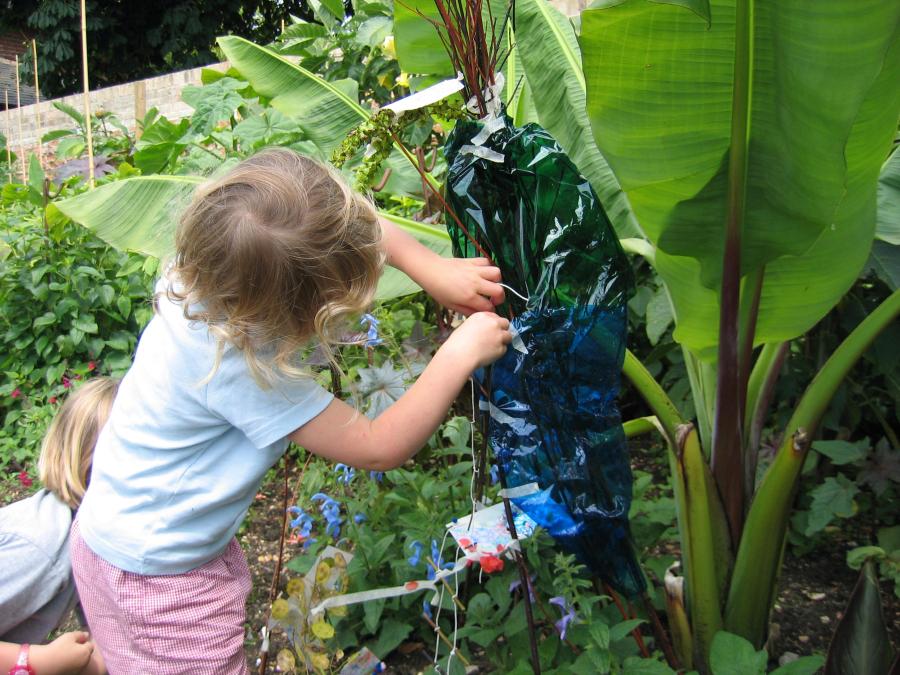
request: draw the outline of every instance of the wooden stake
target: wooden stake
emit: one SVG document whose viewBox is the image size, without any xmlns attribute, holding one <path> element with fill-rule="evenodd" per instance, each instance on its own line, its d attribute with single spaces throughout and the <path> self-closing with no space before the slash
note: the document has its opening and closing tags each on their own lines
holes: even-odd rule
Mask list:
<svg viewBox="0 0 900 675">
<path fill-rule="evenodd" d="M 13 174 L 10 145 L 12 134 L 12 128 L 10 116 L 9 105 L 8 88 L 4 88 L 4 98 L 7 127 L 6 150 L 6 154 L 8 169 L 9 182 L 13 183 Z"/>
<path fill-rule="evenodd" d="M 15 71 L 16 93 L 17 112 L 18 132 L 21 154 L 20 160 L 21 164 L 21 169 L 22 183 L 27 184 L 26 169 L 26 157 L 22 121 L 22 114 L 20 92 L 20 84 L 18 68 L 19 64 L 17 55 L 15 58 Z"/>
<path fill-rule="evenodd" d="M 36 40 L 32 39 L 32 48 L 34 71 L 35 101 L 35 112 L 37 143 L 37 154 L 40 166 L 44 168 L 42 152 L 42 124 L 40 110 L 40 97 L 38 71 L 37 59 Z"/>
<path fill-rule="evenodd" d="M 94 164 L 92 134 L 91 107 L 90 109 L 87 48 L 86 15 L 85 0 L 81 0 L 80 6 L 81 12 L 81 26 L 82 48 L 84 116 L 86 129 L 86 135 L 88 155 L 89 181 L 89 186 L 92 190 L 95 182 L 94 177 Z"/>
</svg>

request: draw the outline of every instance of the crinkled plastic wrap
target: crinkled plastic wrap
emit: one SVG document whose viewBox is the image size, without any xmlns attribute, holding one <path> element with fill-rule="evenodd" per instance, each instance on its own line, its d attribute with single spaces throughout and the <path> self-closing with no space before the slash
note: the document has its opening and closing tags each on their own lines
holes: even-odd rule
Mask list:
<svg viewBox="0 0 900 675">
<path fill-rule="evenodd" d="M 552 137 L 535 123 L 518 129 L 504 116 L 502 122 L 459 122 L 444 147 L 448 162 L 447 201 L 470 234 L 501 268 L 504 282 L 528 300 L 507 291 L 507 303 L 497 312 L 512 315 L 513 345 L 482 379 L 490 398 L 480 403 L 490 411 L 489 440 L 505 473 L 512 501 L 613 588 L 632 596 L 646 587 L 631 544 L 628 520 L 632 480 L 626 443 L 616 402 L 626 336 L 626 303 L 634 288 L 631 270 L 596 193 Z M 474 257 L 482 254 L 451 216 L 447 223 L 457 256 Z"/>
</svg>

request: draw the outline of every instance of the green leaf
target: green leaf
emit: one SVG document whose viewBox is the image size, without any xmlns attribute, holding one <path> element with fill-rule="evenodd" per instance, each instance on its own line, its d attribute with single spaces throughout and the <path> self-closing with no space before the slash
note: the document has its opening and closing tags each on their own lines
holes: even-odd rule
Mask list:
<svg viewBox="0 0 900 675">
<path fill-rule="evenodd" d="M 117 308 L 124 319 L 126 319 L 130 316 L 131 312 L 131 301 L 129 297 L 120 295 L 116 300 L 116 304 Z"/>
<path fill-rule="evenodd" d="M 886 283 L 891 291 L 895 291 L 900 285 L 900 247 L 877 239 L 873 245 L 867 265 L 880 279 Z"/>
<path fill-rule="evenodd" d="M 895 150 L 891 156 L 885 163 L 880 173 L 877 191 L 877 206 L 878 210 L 876 231 L 875 238 L 894 245 L 900 245 L 900 153 Z"/>
<path fill-rule="evenodd" d="M 183 88 L 181 95 L 184 102 L 194 108 L 191 126 L 205 136 L 213 132 L 220 122 L 229 120 L 244 100 L 237 90 L 243 88 L 245 84 L 233 78 L 225 77 L 209 85 L 201 86 L 189 85 Z"/>
<path fill-rule="evenodd" d="M 648 302 L 646 310 L 646 334 L 652 345 L 656 345 L 671 324 L 674 318 L 670 301 L 664 287 L 660 287 Z"/>
<path fill-rule="evenodd" d="M 653 659 L 646 659 L 634 656 L 630 656 L 625 659 L 623 663 L 622 675 L 675 675 L 675 672 L 666 664 Z"/>
<path fill-rule="evenodd" d="M 354 37 L 355 42 L 361 46 L 374 47 L 381 44 L 387 36 L 391 33 L 393 26 L 393 21 L 390 17 L 382 16 L 375 16 L 361 23 Z"/>
<path fill-rule="evenodd" d="M 375 644 L 372 648 L 372 651 L 381 658 L 385 658 L 405 640 L 412 630 L 412 626 L 408 624 L 400 622 L 394 619 L 387 619 L 379 626 L 378 638 Z"/>
<path fill-rule="evenodd" d="M 609 642 L 615 642 L 628 636 L 639 626 L 646 622 L 641 619 L 632 619 L 630 620 L 622 621 L 609 629 Z"/>
<path fill-rule="evenodd" d="M 894 37 L 900 6 L 877 1 L 824 0 L 816 3 L 756 3 L 753 16 L 752 72 L 739 71 L 740 77 L 752 79 L 745 207 L 742 212 L 742 274 L 766 267 L 755 342 L 781 342 L 805 332 L 843 296 L 865 263 L 874 233 L 876 180 L 894 133 L 900 105 L 900 43 Z M 668 286 L 677 318 L 676 338 L 707 360 L 715 359 L 726 206 L 728 159 L 731 145 L 733 80 L 735 76 L 735 3 L 713 0 L 711 26 L 678 6 L 629 0 L 613 7 L 583 12 L 581 37 L 589 114 L 597 143 L 624 188 L 642 228 L 656 248 L 656 267 Z"/>
<path fill-rule="evenodd" d="M 554 137 L 586 178 L 591 182 L 620 238 L 639 236 L 640 229 L 621 186 L 594 141 L 586 106 L 586 88 L 578 42 L 574 30 L 566 17 L 544 0 L 518 0 L 516 4 L 516 41 L 530 87 L 541 94 L 533 98 L 539 121 Z"/>
<path fill-rule="evenodd" d="M 433 0 L 405 0 L 394 4 L 394 28 L 395 46 L 398 62 L 403 72 L 444 77 L 452 77 L 456 76 L 449 58 L 443 47 L 435 27 L 419 14 L 420 11 L 427 18 L 439 21 L 440 17 Z"/>
<path fill-rule="evenodd" d="M 769 675 L 812 675 L 820 670 L 825 661 L 824 656 L 818 654 L 809 656 L 801 657 L 790 662 L 773 670 Z"/>
<path fill-rule="evenodd" d="M 817 487 L 810 493 L 813 499 L 810 509 L 809 521 L 804 534 L 810 536 L 823 529 L 836 517 L 848 518 L 854 515 L 856 511 L 854 498 L 859 492 L 859 488 L 844 475 L 839 473 L 836 478 L 828 477 L 823 484 Z"/>
<path fill-rule="evenodd" d="M 156 175 L 137 177 L 105 184 L 91 191 L 51 204 L 48 208 L 48 218 L 54 210 L 94 231 L 101 239 L 121 250 L 133 250 L 162 259 L 173 252 L 177 215 L 187 204 L 196 186 L 202 182 L 200 177 Z M 138 259 L 137 269 L 142 265 Z"/>
<path fill-rule="evenodd" d="M 886 553 L 884 549 L 878 546 L 861 546 L 848 551 L 846 561 L 848 566 L 852 569 L 859 570 L 866 561 L 870 559 L 881 560 L 886 557 Z"/>
<path fill-rule="evenodd" d="M 877 540 L 880 546 L 887 552 L 892 552 L 900 550 L 900 525 L 895 525 L 895 526 L 880 528 L 877 532 Z"/>
<path fill-rule="evenodd" d="M 829 458 L 834 465 L 843 465 L 862 460 L 866 457 L 871 447 L 870 441 L 866 438 L 854 443 L 839 440 L 829 441 L 817 441 L 812 444 L 813 449 Z"/>
<path fill-rule="evenodd" d="M 95 334 L 98 332 L 99 328 L 95 320 L 89 315 L 83 315 L 78 317 L 74 320 L 72 325 L 81 332 L 89 334 Z"/>
<path fill-rule="evenodd" d="M 756 651 L 750 642 L 741 637 L 725 631 L 719 631 L 713 639 L 710 657 L 710 666 L 715 675 L 765 675 L 768 656 L 765 650 Z"/>
<path fill-rule="evenodd" d="M 847 607 L 836 629 L 829 648 L 824 671 L 825 675 L 865 675 L 877 673 L 887 673 L 894 656 L 883 613 L 875 565 L 868 561 L 863 567 Z"/>
<path fill-rule="evenodd" d="M 269 143 L 276 137 L 299 132 L 299 127 L 296 122 L 274 108 L 265 110 L 263 114 L 255 115 L 244 120 L 237 124 L 233 130 L 233 136 L 242 143 L 252 147 L 263 144 Z"/>
<path fill-rule="evenodd" d="M 42 315 L 34 319 L 32 326 L 35 329 L 37 329 L 54 324 L 59 320 L 54 312 L 47 312 Z"/>
<path fill-rule="evenodd" d="M 708 27 L 711 23 L 711 14 L 709 0 L 650 0 L 662 4 L 669 4 L 686 8 L 693 12 L 706 21 Z"/>
<path fill-rule="evenodd" d="M 281 112 L 293 118 L 327 158 L 353 128 L 369 117 L 369 112 L 359 105 L 354 81 L 331 82 L 293 63 L 264 47 L 259 46 L 237 36 L 218 37 L 218 42 L 230 62 L 251 84 L 259 94 L 270 99 L 271 105 Z"/>
</svg>

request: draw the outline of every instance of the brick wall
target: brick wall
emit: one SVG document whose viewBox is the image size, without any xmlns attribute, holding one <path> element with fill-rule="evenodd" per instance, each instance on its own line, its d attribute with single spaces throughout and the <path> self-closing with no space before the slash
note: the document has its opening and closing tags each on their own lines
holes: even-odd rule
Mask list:
<svg viewBox="0 0 900 675">
<path fill-rule="evenodd" d="M 102 110 L 114 113 L 126 127 L 134 129 L 136 112 L 139 119 L 151 107 L 157 107 L 160 113 L 171 120 L 177 120 L 192 114 L 192 108 L 181 101 L 181 91 L 186 85 L 201 85 L 201 67 L 120 85 L 96 90 L 90 93 L 91 111 L 95 113 Z M 52 101 L 61 101 L 83 113 L 83 95 L 77 94 L 21 107 L 21 136 L 19 132 L 19 110 L 0 111 L 0 131 L 8 138 L 13 151 L 20 154 L 23 145 L 29 153 L 37 145 L 38 137 L 51 130 L 72 128 L 75 123 L 72 119 L 52 106 Z M 206 66 L 225 71 L 227 63 Z M 38 130 L 36 111 L 40 111 L 40 134 Z"/>
</svg>

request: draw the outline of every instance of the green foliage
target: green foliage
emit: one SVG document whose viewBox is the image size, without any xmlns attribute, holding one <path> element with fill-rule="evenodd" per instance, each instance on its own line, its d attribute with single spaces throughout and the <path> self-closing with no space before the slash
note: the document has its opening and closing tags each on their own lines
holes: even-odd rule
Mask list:
<svg viewBox="0 0 900 675">
<path fill-rule="evenodd" d="M 768 656 L 767 650 L 756 650 L 750 642 L 739 636 L 725 631 L 719 631 L 713 640 L 710 658 L 710 667 L 713 675 L 764 675 L 769 672 L 773 675 L 811 675 L 819 670 L 825 661 L 821 655 L 803 657 L 790 662 L 771 671 L 767 670 Z"/>
<path fill-rule="evenodd" d="M 0 235 L 0 348 L 0 412 L 3 428 L 0 438 L 0 469 L 28 466 L 37 456 L 41 437 L 61 398 L 74 381 L 98 373 L 121 375 L 129 367 L 138 332 L 150 318 L 149 294 L 157 261 L 114 250 L 74 223 L 59 222 L 45 230 L 40 209 L 29 200 L 29 190 L 9 184 L 3 190 L 0 218 L 5 224 Z"/>
</svg>

